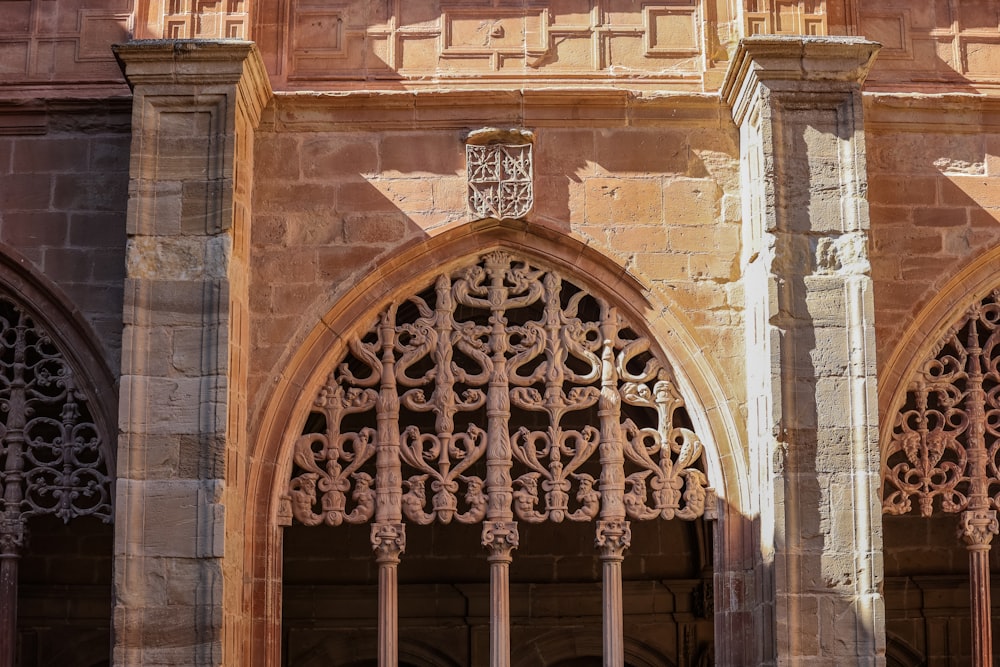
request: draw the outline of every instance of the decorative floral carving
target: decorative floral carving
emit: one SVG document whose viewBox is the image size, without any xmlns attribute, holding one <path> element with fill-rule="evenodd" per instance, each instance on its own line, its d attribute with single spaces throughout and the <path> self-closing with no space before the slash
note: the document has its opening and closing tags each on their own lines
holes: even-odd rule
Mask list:
<svg viewBox="0 0 1000 667">
<path fill-rule="evenodd" d="M 516 522 L 486 521 L 483 525 L 482 543 L 489 550 L 491 559 L 510 560 L 512 551 L 519 546 L 519 535 Z"/>
<path fill-rule="evenodd" d="M 23 544 L 24 522 L 33 515 L 52 514 L 65 521 L 81 516 L 94 516 L 107 523 L 112 521 L 109 482 L 98 431 L 88 410 L 86 399 L 67 360 L 47 333 L 38 326 L 26 311 L 7 297 L 0 296 L 0 511 L 0 542 L 4 554 L 15 555 Z"/>
<path fill-rule="evenodd" d="M 387 562 L 398 562 L 400 556 L 405 550 L 405 525 L 398 523 L 373 523 L 371 534 L 371 544 L 376 557 L 376 561 L 380 563 Z"/>
<path fill-rule="evenodd" d="M 315 399 L 313 413 L 294 447 L 294 466 L 286 497 L 293 517 L 303 524 L 396 523 L 395 515 L 419 525 L 450 522 L 510 524 L 515 517 L 528 522 L 602 520 L 609 526 L 627 519 L 693 519 L 704 514 L 707 480 L 700 467 L 704 447 L 690 427 L 668 366 L 650 351 L 651 345 L 609 304 L 559 275 L 497 250 L 483 255 L 478 262 L 439 276 L 431 287 L 390 305 L 367 330 L 350 338 L 347 352 Z"/>
<path fill-rule="evenodd" d="M 969 309 L 964 318 L 946 333 L 930 358 L 921 367 L 908 387 L 906 402 L 894 419 L 893 434 L 885 455 L 883 470 L 883 510 L 891 515 L 909 513 L 915 498 L 923 516 L 930 516 L 936 504 L 946 513 L 957 513 L 969 509 L 999 508 L 1000 498 L 1000 375 L 1000 305 L 995 292 Z M 980 499 L 970 505 L 973 496 Z"/>
</svg>

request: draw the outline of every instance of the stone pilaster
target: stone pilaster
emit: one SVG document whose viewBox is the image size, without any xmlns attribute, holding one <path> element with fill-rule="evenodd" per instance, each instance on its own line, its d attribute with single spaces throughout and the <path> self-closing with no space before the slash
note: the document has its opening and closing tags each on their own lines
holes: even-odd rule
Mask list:
<svg viewBox="0 0 1000 667">
<path fill-rule="evenodd" d="M 868 260 L 869 230 L 861 87 L 879 45 L 856 38 L 748 37 L 739 48 L 722 91 L 740 128 L 742 181 L 744 190 L 744 267 L 747 319 L 748 430 L 759 512 L 758 614 L 758 655 L 744 658 L 746 664 L 884 665 L 884 624 L 880 585 L 882 573 L 876 381 L 872 285 Z"/>
<path fill-rule="evenodd" d="M 241 631 L 242 559 L 244 549 L 240 533 L 244 482 L 249 231 L 254 129 L 272 92 L 255 46 L 250 42 L 138 41 L 114 48 L 134 93 L 120 409 L 115 554 L 115 665 L 236 665 L 247 636 Z"/>
</svg>

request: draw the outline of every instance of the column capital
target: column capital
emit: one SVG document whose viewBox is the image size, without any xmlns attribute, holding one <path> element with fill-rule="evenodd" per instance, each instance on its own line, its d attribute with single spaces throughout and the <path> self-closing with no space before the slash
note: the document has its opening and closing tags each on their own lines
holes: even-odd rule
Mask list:
<svg viewBox="0 0 1000 667">
<path fill-rule="evenodd" d="M 183 94 L 185 90 L 197 86 L 200 92 L 222 92 L 211 87 L 228 88 L 237 86 L 242 104 L 255 125 L 261 111 L 273 95 L 268 76 L 259 51 L 254 42 L 239 40 L 200 40 L 136 40 L 123 44 L 113 45 L 112 49 L 131 88 L 155 88 L 157 93 Z"/>
<path fill-rule="evenodd" d="M 762 86 L 776 92 L 827 92 L 860 88 L 866 77 L 881 46 L 877 43 L 856 37 L 756 35 L 742 39 L 728 69 L 721 92 L 722 99 L 730 108 L 737 124 L 741 124 L 750 106 L 757 97 Z"/>
</svg>

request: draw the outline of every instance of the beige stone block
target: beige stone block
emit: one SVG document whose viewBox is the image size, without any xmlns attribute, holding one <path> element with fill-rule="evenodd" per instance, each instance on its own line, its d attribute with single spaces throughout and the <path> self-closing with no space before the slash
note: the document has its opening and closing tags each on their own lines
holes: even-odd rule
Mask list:
<svg viewBox="0 0 1000 667">
<path fill-rule="evenodd" d="M 639 252 L 650 253 L 665 251 L 668 247 L 667 232 L 662 226 L 643 225 L 637 226 L 613 227 L 607 230 L 608 243 L 613 250 L 625 253 Z"/>
<path fill-rule="evenodd" d="M 371 185 L 384 195 L 391 203 L 401 211 L 427 211 L 435 207 L 435 184 L 432 179 L 388 179 L 371 181 Z M 441 188 L 442 200 L 448 193 L 447 189 Z M 458 179 L 449 179 L 450 183 L 455 183 Z"/>
<path fill-rule="evenodd" d="M 585 181 L 585 218 L 588 224 L 659 224 L 662 220 L 663 210 L 661 182 L 657 179 L 630 179 L 590 178 Z"/>
<path fill-rule="evenodd" d="M 691 151 L 684 131 L 659 128 L 609 128 L 596 131 L 594 135 L 594 145 L 598 172 L 603 174 L 626 175 L 669 174 L 688 174 Z"/>
<path fill-rule="evenodd" d="M 227 278 L 232 249 L 232 239 L 227 233 L 213 236 L 179 236 L 171 237 L 135 236 L 129 239 L 126 248 L 127 275 L 133 280 L 146 279 L 161 281 L 197 281 Z"/>
<path fill-rule="evenodd" d="M 224 282 L 204 283 L 197 281 L 138 280 L 126 279 L 124 318 L 126 325 L 136 324 L 149 327 L 182 325 L 203 326 L 221 322 L 228 318 L 228 284 Z"/>
<path fill-rule="evenodd" d="M 142 518 L 142 530 L 129 537 L 130 541 L 126 546 L 127 552 L 151 556 L 182 558 L 222 558 L 224 550 L 224 507 L 219 503 L 223 483 L 217 480 L 199 481 L 164 480 L 162 481 L 128 482 L 125 501 L 132 505 Z"/>
<path fill-rule="evenodd" d="M 119 418 L 119 427 L 123 433 L 140 435 L 198 434 L 224 431 L 226 427 L 225 401 L 227 381 L 225 377 L 164 378 L 124 375 L 121 379 Z"/>
<path fill-rule="evenodd" d="M 717 218 L 720 208 L 721 193 L 716 182 L 710 179 L 676 179 L 667 183 L 663 190 L 665 217 L 670 225 L 700 225 L 713 223 Z"/>
</svg>

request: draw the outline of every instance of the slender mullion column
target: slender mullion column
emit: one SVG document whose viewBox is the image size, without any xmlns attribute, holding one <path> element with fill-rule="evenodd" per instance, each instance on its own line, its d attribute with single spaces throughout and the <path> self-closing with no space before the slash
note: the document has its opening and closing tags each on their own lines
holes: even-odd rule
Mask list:
<svg viewBox="0 0 1000 667">
<path fill-rule="evenodd" d="M 401 477 L 399 419 L 399 400 L 395 374 L 395 307 L 391 307 L 381 318 L 379 325 L 379 339 L 382 347 L 380 392 L 377 402 L 378 443 L 376 453 L 376 499 L 375 522 L 372 527 L 371 540 L 379 571 L 378 667 L 396 667 L 398 663 L 398 587 L 397 570 L 401 554 L 405 549 L 405 528 L 401 521 L 402 482 Z"/>
<path fill-rule="evenodd" d="M 512 550 L 517 548 L 519 540 L 518 527 L 512 512 L 513 487 L 511 477 L 511 465 L 512 457 L 509 431 L 510 403 L 507 355 L 509 349 L 503 305 L 509 298 L 503 281 L 506 268 L 506 257 L 486 261 L 492 282 L 488 289 L 488 303 L 492 304 L 490 344 L 492 356 L 492 362 L 487 399 L 488 438 L 486 450 L 488 506 L 482 534 L 482 544 L 489 550 L 490 576 L 490 667 L 510 667 L 509 568 L 512 561 Z"/>
<path fill-rule="evenodd" d="M 24 434 L 25 418 L 27 404 L 25 391 L 24 368 L 24 327 L 18 327 L 14 362 L 12 366 L 13 374 L 8 402 L 8 421 L 3 439 L 6 444 L 3 495 L 5 511 L 0 516 L 0 590 L 0 667 L 15 667 L 17 631 L 18 567 L 23 545 L 24 531 L 24 521 L 21 512 L 25 438 Z"/>
<path fill-rule="evenodd" d="M 970 558 L 970 593 L 972 629 L 972 667 L 989 667 L 992 663 L 992 631 L 989 556 L 993 535 L 997 534 L 999 528 L 996 511 L 991 509 L 988 491 L 987 454 L 985 439 L 986 416 L 985 411 L 986 396 L 983 388 L 982 355 L 977 328 L 973 318 L 967 341 L 968 363 L 968 389 L 966 402 L 969 421 L 968 442 L 968 467 L 970 486 L 968 509 L 962 513 L 959 535 L 966 543 Z"/>
<path fill-rule="evenodd" d="M 601 393 L 598 406 L 601 433 L 600 462 L 602 467 L 600 483 L 601 499 L 601 512 L 597 527 L 595 543 L 599 550 L 602 570 L 603 663 L 605 667 L 624 667 L 624 657 L 622 576 L 621 571 L 624 554 L 630 543 L 631 534 L 624 507 L 624 458 L 620 422 L 621 400 L 617 387 L 618 379 L 614 363 L 613 339 L 609 337 L 603 343 Z M 614 314 L 605 314 L 604 322 L 614 321 Z"/>
</svg>

